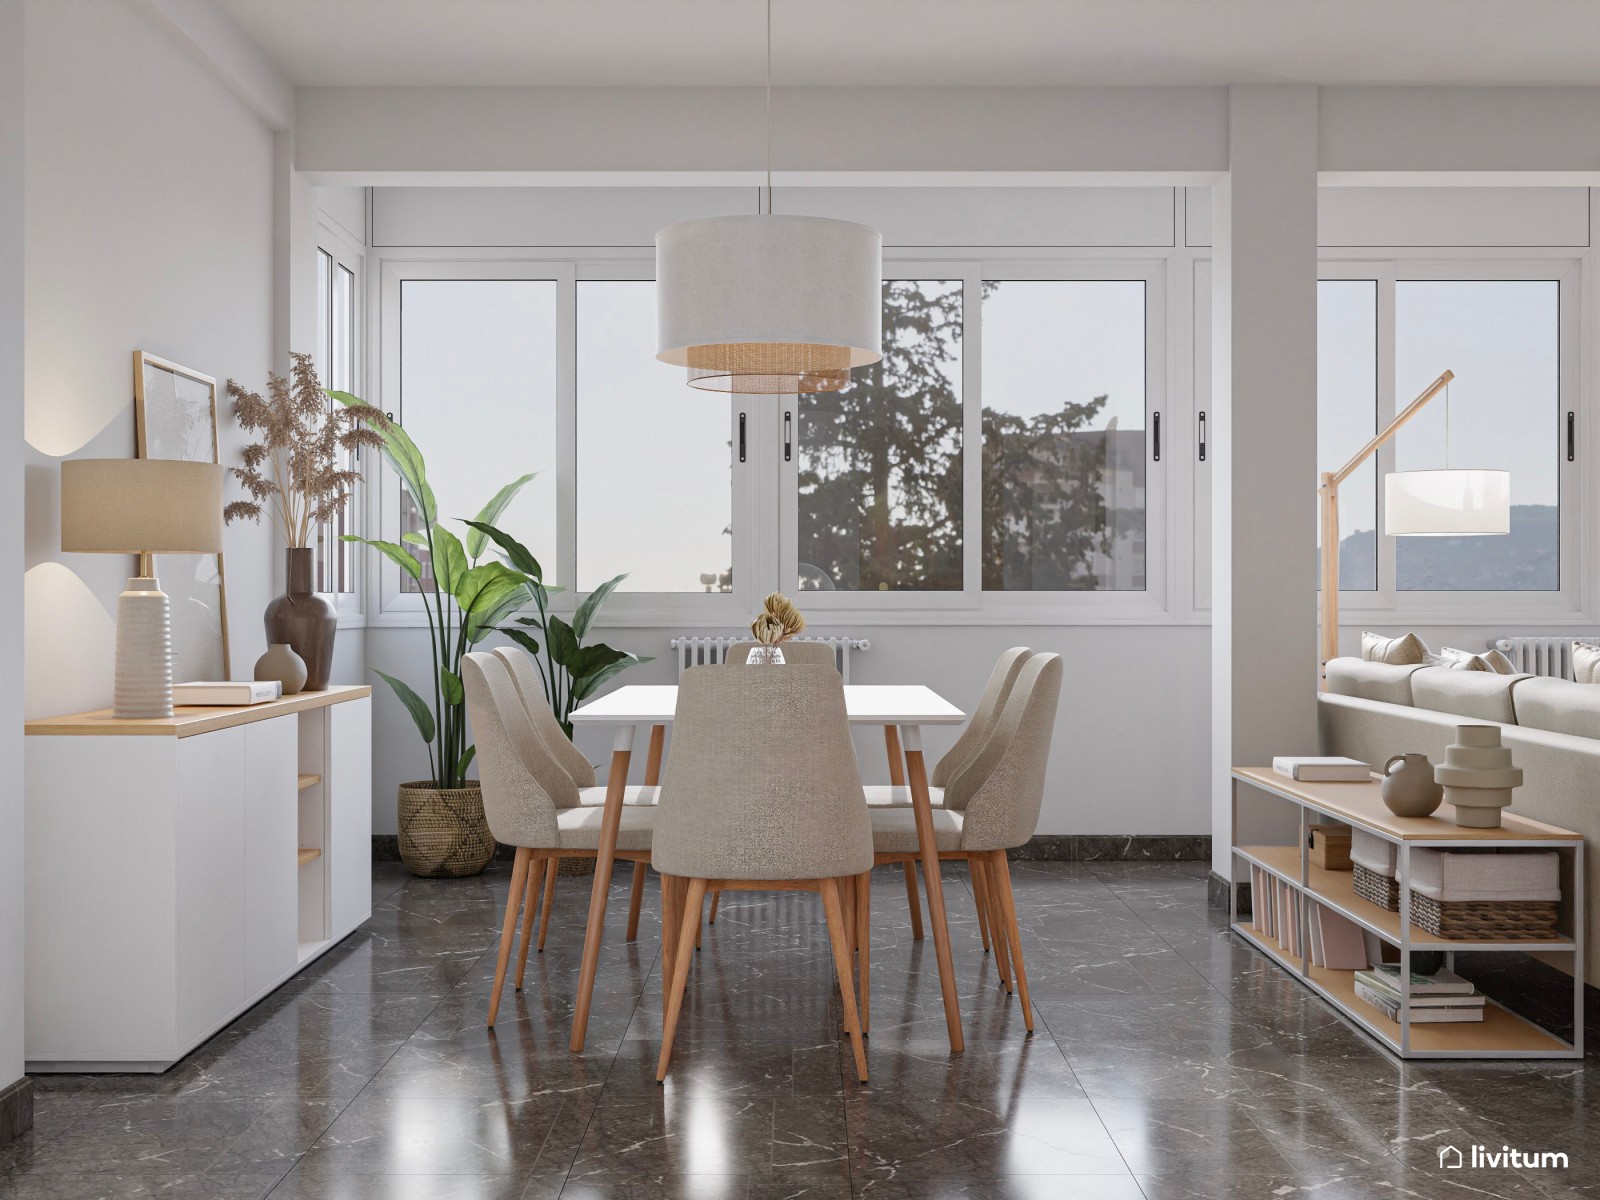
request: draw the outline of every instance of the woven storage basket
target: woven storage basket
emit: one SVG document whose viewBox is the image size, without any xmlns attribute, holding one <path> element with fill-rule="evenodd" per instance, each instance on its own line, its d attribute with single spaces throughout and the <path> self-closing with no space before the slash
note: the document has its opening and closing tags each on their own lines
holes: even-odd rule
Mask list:
<svg viewBox="0 0 1600 1200">
<path fill-rule="evenodd" d="M 1399 885 L 1396 879 L 1382 875 L 1356 861 L 1352 867 L 1354 889 L 1357 895 L 1388 911 L 1399 912 Z"/>
<path fill-rule="evenodd" d="M 483 871 L 493 857 L 497 845 L 489 830 L 483 808 L 481 786 L 474 780 L 461 789 L 437 790 L 427 780 L 401 784 L 398 791 L 398 846 L 403 863 L 417 876 L 431 878 L 457 878 L 475 875 Z"/>
<path fill-rule="evenodd" d="M 1413 890 L 1411 918 L 1414 924 L 1435 936 L 1455 939 L 1488 941 L 1501 940 L 1514 941 L 1558 938 L 1559 901 L 1440 901 Z"/>
</svg>

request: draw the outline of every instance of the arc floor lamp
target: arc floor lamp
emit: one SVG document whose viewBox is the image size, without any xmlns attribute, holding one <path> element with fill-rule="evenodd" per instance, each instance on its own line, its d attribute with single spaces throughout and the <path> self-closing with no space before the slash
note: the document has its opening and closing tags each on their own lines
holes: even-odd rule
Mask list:
<svg viewBox="0 0 1600 1200">
<path fill-rule="evenodd" d="M 1385 531 L 1392 536 L 1455 536 L 1509 534 L 1510 485 L 1508 471 L 1449 468 L 1448 407 L 1446 419 L 1446 464 L 1444 470 L 1393 472 L 1385 477 Z M 1366 461 L 1454 379 L 1453 371 L 1445 370 L 1337 471 L 1320 473 L 1318 489 L 1320 506 L 1320 634 L 1319 657 L 1322 668 L 1338 653 L 1339 541 L 1338 486 Z"/>
</svg>

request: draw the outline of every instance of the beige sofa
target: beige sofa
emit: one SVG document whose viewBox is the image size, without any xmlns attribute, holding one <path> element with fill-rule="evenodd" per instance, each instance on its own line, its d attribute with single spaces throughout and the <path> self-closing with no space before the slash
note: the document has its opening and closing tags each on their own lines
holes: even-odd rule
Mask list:
<svg viewBox="0 0 1600 1200">
<path fill-rule="evenodd" d="M 1327 663 L 1327 689 L 1319 698 L 1319 738 L 1323 753 L 1355 757 L 1379 767 L 1392 754 L 1417 750 L 1440 762 L 1458 723 L 1496 723 L 1502 726 L 1502 739 L 1524 771 L 1524 785 L 1515 792 L 1512 812 L 1583 833 L 1587 857 L 1600 847 L 1600 685 L 1518 674 L 1508 675 L 1423 666 L 1398 666 L 1340 657 Z M 1586 982 L 1600 987 L 1600 875 L 1591 856 L 1584 884 L 1587 911 Z M 1561 955 L 1550 960 L 1569 970 L 1570 958 Z"/>
</svg>

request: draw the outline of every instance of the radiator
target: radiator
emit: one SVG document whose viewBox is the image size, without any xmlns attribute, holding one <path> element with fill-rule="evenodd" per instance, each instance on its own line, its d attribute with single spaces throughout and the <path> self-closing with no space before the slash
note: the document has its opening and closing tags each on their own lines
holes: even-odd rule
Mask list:
<svg viewBox="0 0 1600 1200">
<path fill-rule="evenodd" d="M 672 638 L 668 645 L 677 652 L 679 674 L 691 667 L 703 665 L 716 665 L 724 662 L 728 651 L 736 646 L 753 644 L 753 639 L 747 635 L 727 636 L 683 636 Z M 870 640 L 841 637 L 800 637 L 792 640 L 826 643 L 834 649 L 838 668 L 845 684 L 850 683 L 850 665 L 852 652 L 865 652 L 871 648 Z"/>
<path fill-rule="evenodd" d="M 1589 643 L 1594 641 L 1593 637 L 1582 635 L 1559 635 L 1561 636 L 1506 637 L 1495 640 L 1492 646 L 1504 653 L 1519 672 L 1570 679 L 1574 678 L 1571 660 L 1571 646 L 1574 641 Z"/>
</svg>

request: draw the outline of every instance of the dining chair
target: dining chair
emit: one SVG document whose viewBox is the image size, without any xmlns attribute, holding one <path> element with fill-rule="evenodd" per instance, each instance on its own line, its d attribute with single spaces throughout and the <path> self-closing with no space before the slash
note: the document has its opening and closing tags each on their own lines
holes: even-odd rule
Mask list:
<svg viewBox="0 0 1600 1200">
<path fill-rule="evenodd" d="M 825 665 L 837 669 L 837 656 L 833 646 L 824 641 L 797 641 L 791 640 L 781 644 L 780 648 L 784 655 L 785 665 Z M 758 643 L 741 643 L 727 648 L 724 665 L 747 665 L 749 656 Z"/>
<path fill-rule="evenodd" d="M 540 737 L 580 789 L 583 803 L 604 806 L 606 788 L 597 785 L 596 769 L 568 737 L 549 706 L 533 657 L 520 647 L 505 646 L 493 651 L 509 668 L 518 693 Z M 631 786 L 625 791 L 624 804 L 653 804 L 663 747 L 663 729 L 653 730 L 644 786 Z M 648 864 L 636 861 L 632 878 L 626 941 L 636 941 Z M 538 949 L 544 951 L 555 893 L 556 871 L 545 872 L 542 916 L 539 923 Z M 530 911 L 536 899 L 532 891 L 538 887 L 538 874 L 530 871 L 524 911 Z"/>
<path fill-rule="evenodd" d="M 1004 650 L 995 663 L 976 708 L 954 744 L 935 764 L 930 779 L 930 802 L 933 807 L 943 806 L 945 788 L 976 756 L 991 733 L 1023 665 L 1032 653 L 1030 648 L 1018 646 Z M 904 760 L 896 726 L 884 726 L 890 773 L 890 785 L 868 785 L 865 790 L 868 805 L 910 805 L 910 798 L 904 772 Z M 913 940 L 924 939 L 916 872 L 917 864 L 909 860 L 903 865 Z M 985 897 L 977 897 L 979 927 L 984 951 L 990 950 L 990 942 Z"/>
<path fill-rule="evenodd" d="M 763 891 L 798 890 L 820 892 L 858 1077 L 867 1080 L 867 1066 L 856 1004 L 849 931 L 845 927 L 841 890 L 869 872 L 873 859 L 871 827 L 856 765 L 840 675 L 830 667 L 789 665 L 779 668 L 730 671 L 713 667 L 691 668 L 680 679 L 674 730 L 675 748 L 662 783 L 652 864 L 662 877 L 664 918 L 663 964 L 671 964 L 657 1080 L 666 1079 L 706 893 L 709 889 Z"/>
<path fill-rule="evenodd" d="M 1006 992 L 1020 994 L 1026 1028 L 1031 1035 L 1034 1025 L 1006 851 L 1026 844 L 1036 829 L 1044 792 L 1045 778 L 1063 676 L 1062 657 L 1052 653 L 1036 653 L 1023 663 L 987 739 L 945 789 L 944 806 L 931 811 L 940 861 L 966 861 L 976 896 L 982 898 L 997 967 Z M 913 809 L 905 805 L 870 808 L 876 865 L 914 861 L 920 850 Z M 859 945 L 862 1025 L 870 1029 L 869 941 Z"/>
<path fill-rule="evenodd" d="M 517 928 L 519 908 L 522 913 L 522 941 L 514 988 L 522 988 L 529 948 L 537 874 L 553 878 L 561 858 L 595 858 L 599 844 L 604 809 L 583 803 L 583 792 L 540 736 L 504 659 L 490 653 L 473 651 L 462 658 L 462 675 L 467 709 L 475 740 L 485 815 L 495 840 L 517 848 L 486 1023 L 494 1027 Z M 656 811 L 653 806 L 624 806 L 617 838 L 616 858 L 637 862 L 649 860 Z"/>
</svg>

